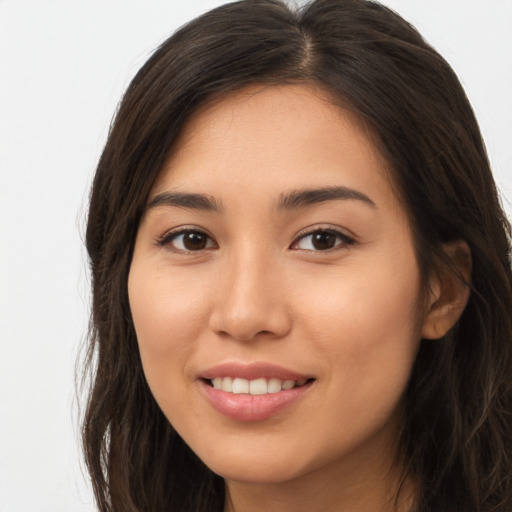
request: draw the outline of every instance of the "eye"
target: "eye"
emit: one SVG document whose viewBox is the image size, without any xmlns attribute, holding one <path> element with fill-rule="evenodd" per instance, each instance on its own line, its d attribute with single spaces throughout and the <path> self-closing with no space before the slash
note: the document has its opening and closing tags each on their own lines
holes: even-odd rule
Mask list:
<svg viewBox="0 0 512 512">
<path fill-rule="evenodd" d="M 295 249 L 311 251 L 329 251 L 343 245 L 351 245 L 355 243 L 353 239 L 338 231 L 331 229 L 318 229 L 311 232 L 300 236 L 293 244 L 291 248 Z"/>
<path fill-rule="evenodd" d="M 216 247 L 215 243 L 211 237 L 202 231 L 190 229 L 181 229 L 183 230 L 176 231 L 166 234 L 158 241 L 158 245 L 163 246 L 170 246 L 171 249 L 177 252 L 195 252 Z"/>
</svg>

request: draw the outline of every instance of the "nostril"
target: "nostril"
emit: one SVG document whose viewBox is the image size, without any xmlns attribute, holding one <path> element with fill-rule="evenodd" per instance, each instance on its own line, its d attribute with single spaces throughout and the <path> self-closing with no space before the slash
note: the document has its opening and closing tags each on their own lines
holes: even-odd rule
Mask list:
<svg viewBox="0 0 512 512">
<path fill-rule="evenodd" d="M 291 316 L 286 308 L 276 300 L 250 296 L 242 294 L 240 290 L 233 290 L 233 293 L 226 297 L 220 296 L 212 309 L 208 324 L 210 330 L 225 339 L 230 338 L 244 342 L 267 338 L 281 338 L 287 335 L 290 331 L 292 324 Z"/>
</svg>

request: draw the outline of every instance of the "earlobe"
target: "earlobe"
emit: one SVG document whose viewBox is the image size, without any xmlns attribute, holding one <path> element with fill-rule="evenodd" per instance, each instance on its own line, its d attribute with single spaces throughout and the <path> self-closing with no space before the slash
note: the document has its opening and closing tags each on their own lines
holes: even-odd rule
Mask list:
<svg viewBox="0 0 512 512">
<path fill-rule="evenodd" d="M 459 240 L 444 245 L 444 250 L 450 262 L 442 271 L 432 278 L 430 285 L 431 294 L 421 333 L 422 338 L 429 339 L 438 339 L 443 337 L 455 324 L 462 314 L 469 299 L 472 265 L 471 252 L 466 242 Z"/>
</svg>

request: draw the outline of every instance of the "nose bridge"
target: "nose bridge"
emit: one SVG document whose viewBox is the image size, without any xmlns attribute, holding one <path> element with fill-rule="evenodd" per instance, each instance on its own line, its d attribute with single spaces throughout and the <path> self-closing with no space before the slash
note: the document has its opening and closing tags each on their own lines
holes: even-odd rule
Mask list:
<svg viewBox="0 0 512 512">
<path fill-rule="evenodd" d="M 219 280 L 219 287 L 212 313 L 211 324 L 212 329 L 218 332 L 222 332 L 240 340 L 249 340 L 260 333 L 268 333 L 279 337 L 285 335 L 291 326 L 284 295 L 281 293 L 282 277 L 278 263 L 270 247 L 256 247 L 250 242 L 240 244 L 232 249 L 224 262 Z"/>
<path fill-rule="evenodd" d="M 269 302 L 274 302 L 275 299 L 269 288 L 269 283 L 272 279 L 276 280 L 275 271 L 275 264 L 269 256 L 261 253 L 264 251 L 251 251 L 250 247 L 245 247 L 236 254 L 233 254 L 231 265 L 230 274 L 232 306 L 241 305 L 253 306 L 246 309 L 256 311 L 260 308 L 265 308 L 269 306 Z"/>
</svg>

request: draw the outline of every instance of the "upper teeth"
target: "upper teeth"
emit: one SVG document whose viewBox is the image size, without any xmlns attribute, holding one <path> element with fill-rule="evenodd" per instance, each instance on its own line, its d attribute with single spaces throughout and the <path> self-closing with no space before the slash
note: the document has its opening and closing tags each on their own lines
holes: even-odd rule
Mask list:
<svg viewBox="0 0 512 512">
<path fill-rule="evenodd" d="M 254 395 L 261 395 L 269 393 L 276 393 L 282 390 L 288 390 L 293 388 L 296 386 L 301 386 L 305 384 L 307 379 L 297 380 L 283 380 L 276 378 L 264 379 L 266 378 L 261 378 L 253 380 L 249 380 L 241 378 L 221 377 L 217 377 L 211 380 L 213 387 L 217 389 L 238 394 L 244 393 Z"/>
</svg>

